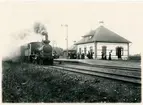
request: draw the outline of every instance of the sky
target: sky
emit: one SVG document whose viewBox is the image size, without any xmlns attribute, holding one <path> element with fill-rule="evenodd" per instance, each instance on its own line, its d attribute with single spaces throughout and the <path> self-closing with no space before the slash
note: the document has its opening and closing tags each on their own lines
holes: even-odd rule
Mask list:
<svg viewBox="0 0 143 105">
<path fill-rule="evenodd" d="M 100 26 L 99 21 L 104 21 L 104 26 L 114 32 L 127 39 L 132 42 L 130 45 L 130 54 L 137 54 L 141 53 L 141 47 L 143 31 L 143 3 L 129 2 L 108 2 L 104 3 L 98 2 L 46 2 L 33 2 L 35 1 L 27 2 L 22 1 L 20 2 L 1 2 L 0 5 L 0 33 L 1 37 L 0 39 L 2 50 L 3 48 L 2 54 L 5 55 L 9 52 L 13 50 L 15 46 L 16 46 L 20 43 L 23 43 L 27 40 L 20 40 L 12 36 L 15 35 L 20 35 L 18 34 L 28 30 L 32 31 L 34 22 L 40 22 L 46 26 L 48 32 L 50 43 L 52 46 L 54 41 L 55 42 L 57 43 L 53 45 L 56 46 L 61 47 L 65 49 L 66 47 L 66 27 L 61 27 L 61 24 L 68 24 L 68 46 L 69 46 L 73 45 L 73 41 L 77 41 L 81 39 L 83 35 L 84 35 L 90 31 L 91 29 L 95 29 Z M 29 37 L 35 40 L 41 39 L 32 33 L 33 36 Z"/>
</svg>

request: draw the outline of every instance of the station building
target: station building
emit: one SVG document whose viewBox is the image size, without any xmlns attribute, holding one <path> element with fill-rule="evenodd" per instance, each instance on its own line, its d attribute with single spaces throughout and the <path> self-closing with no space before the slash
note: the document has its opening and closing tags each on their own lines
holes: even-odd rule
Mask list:
<svg viewBox="0 0 143 105">
<path fill-rule="evenodd" d="M 84 53 L 85 57 L 86 58 L 87 58 L 86 56 L 88 52 L 92 52 L 93 54 L 93 59 L 100 59 L 104 56 L 105 56 L 107 60 L 109 57 L 109 53 L 111 53 L 111 58 L 114 59 L 120 59 L 127 60 L 129 57 L 129 43 L 131 43 L 131 42 L 115 33 L 108 29 L 102 25 L 100 26 L 95 30 L 92 30 L 87 34 L 81 37 L 83 38 L 74 44 L 77 46 L 77 53 L 80 54 Z"/>
</svg>

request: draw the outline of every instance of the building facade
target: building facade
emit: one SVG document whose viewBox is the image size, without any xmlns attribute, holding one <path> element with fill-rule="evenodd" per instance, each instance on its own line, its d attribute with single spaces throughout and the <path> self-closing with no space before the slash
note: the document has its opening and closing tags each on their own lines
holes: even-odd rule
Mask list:
<svg viewBox="0 0 143 105">
<path fill-rule="evenodd" d="M 111 31 L 103 26 L 98 27 L 96 30 L 92 30 L 86 35 L 84 35 L 82 39 L 76 43 L 77 47 L 77 53 L 80 54 L 84 54 L 86 59 L 87 59 L 87 54 L 90 53 L 88 52 L 93 53 L 93 58 L 96 59 L 108 59 L 110 55 L 112 59 L 120 59 L 127 60 L 129 57 L 129 43 L 131 43 L 131 42 L 115 33 Z"/>
</svg>

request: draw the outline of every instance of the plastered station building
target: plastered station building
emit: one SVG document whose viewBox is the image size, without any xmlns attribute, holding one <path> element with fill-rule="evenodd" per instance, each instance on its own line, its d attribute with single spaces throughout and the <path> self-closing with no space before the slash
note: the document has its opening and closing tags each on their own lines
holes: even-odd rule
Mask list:
<svg viewBox="0 0 143 105">
<path fill-rule="evenodd" d="M 83 38 L 74 45 L 77 45 L 77 53 L 82 54 L 80 53 L 85 53 L 83 54 L 87 55 L 88 51 L 93 52 L 93 59 L 100 59 L 102 58 L 102 54 L 104 54 L 108 60 L 109 54 L 110 51 L 111 53 L 112 60 L 113 59 L 120 59 L 127 60 L 129 57 L 129 45 L 131 42 L 115 33 L 101 25 L 102 26 L 99 26 L 96 30 L 92 30 L 87 34 L 81 37 Z M 86 55 L 85 58 L 87 58 Z"/>
</svg>

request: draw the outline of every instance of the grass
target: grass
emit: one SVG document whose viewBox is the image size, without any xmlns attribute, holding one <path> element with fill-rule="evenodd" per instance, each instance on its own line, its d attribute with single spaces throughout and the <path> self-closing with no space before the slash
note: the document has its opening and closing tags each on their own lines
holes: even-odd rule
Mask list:
<svg viewBox="0 0 143 105">
<path fill-rule="evenodd" d="M 26 102 L 30 103 L 45 102 L 52 103 L 59 102 L 136 102 L 141 102 L 141 87 L 142 86 L 129 83 L 127 83 L 116 81 L 111 80 L 98 77 L 86 76 L 81 74 L 63 71 L 58 70 L 54 69 L 45 69 L 41 66 L 34 65 L 30 64 L 24 64 L 8 62 L 3 62 L 3 69 L 2 94 L 3 102 L 11 102 L 9 103 L 18 102 L 16 103 Z"/>
<path fill-rule="evenodd" d="M 138 55 L 130 55 L 129 58 L 131 61 L 136 61 L 140 62 L 141 60 L 141 55 L 137 54 Z"/>
</svg>

